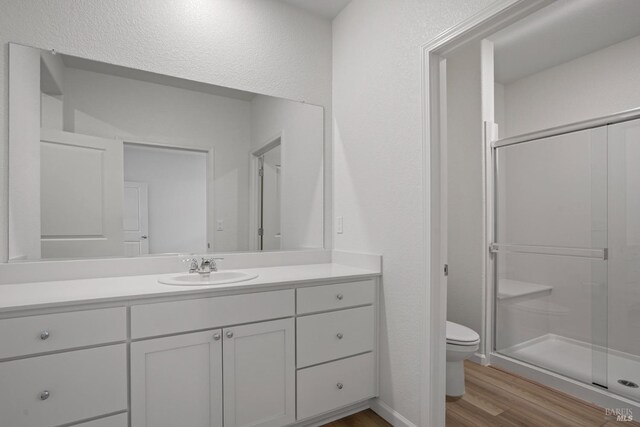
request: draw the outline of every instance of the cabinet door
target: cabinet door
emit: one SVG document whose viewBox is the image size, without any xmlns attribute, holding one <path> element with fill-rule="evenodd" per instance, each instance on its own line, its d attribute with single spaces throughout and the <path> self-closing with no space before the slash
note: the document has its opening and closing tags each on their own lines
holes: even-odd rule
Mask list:
<svg viewBox="0 0 640 427">
<path fill-rule="evenodd" d="M 293 319 L 285 319 L 228 328 L 224 329 L 224 427 L 260 426 L 265 427 L 279 427 L 295 421 L 295 336 Z"/>
<path fill-rule="evenodd" d="M 131 405 L 132 427 L 174 427 L 178 426 L 199 427 L 222 427 L 222 342 L 220 329 L 188 334 L 131 343 Z"/>
</svg>

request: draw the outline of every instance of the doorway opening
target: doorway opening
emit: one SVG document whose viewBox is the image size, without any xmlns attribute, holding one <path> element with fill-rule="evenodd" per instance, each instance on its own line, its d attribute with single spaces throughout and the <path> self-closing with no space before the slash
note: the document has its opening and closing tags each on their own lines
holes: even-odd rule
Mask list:
<svg viewBox="0 0 640 427">
<path fill-rule="evenodd" d="M 209 193 L 208 176 L 209 160 L 207 151 L 175 146 L 166 146 L 155 144 L 132 143 L 127 141 L 124 145 L 124 214 L 123 221 L 126 256 L 135 256 L 160 253 L 206 253 L 212 243 L 208 237 L 208 198 Z"/>
<path fill-rule="evenodd" d="M 253 199 L 256 205 L 252 235 L 255 239 L 255 249 L 261 251 L 273 251 L 282 249 L 281 218 L 282 180 L 282 160 L 281 137 L 278 137 L 252 153 L 255 176 L 255 195 Z"/>
</svg>

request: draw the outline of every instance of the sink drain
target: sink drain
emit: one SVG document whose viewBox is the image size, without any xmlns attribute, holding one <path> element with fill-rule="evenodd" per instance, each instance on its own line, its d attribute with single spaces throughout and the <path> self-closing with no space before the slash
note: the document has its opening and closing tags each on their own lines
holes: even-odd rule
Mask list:
<svg viewBox="0 0 640 427">
<path fill-rule="evenodd" d="M 617 382 L 622 385 L 627 387 L 634 388 L 639 388 L 639 385 L 636 383 L 628 380 L 620 379 Z"/>
</svg>

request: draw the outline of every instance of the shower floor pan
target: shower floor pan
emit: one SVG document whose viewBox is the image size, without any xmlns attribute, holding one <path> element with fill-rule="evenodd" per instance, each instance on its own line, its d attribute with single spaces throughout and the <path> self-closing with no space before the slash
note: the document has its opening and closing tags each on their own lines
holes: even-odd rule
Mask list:
<svg viewBox="0 0 640 427">
<path fill-rule="evenodd" d="M 592 383 L 592 354 L 596 348 L 588 343 L 553 334 L 548 334 L 499 351 L 500 353 L 518 360 L 543 368 L 588 384 Z M 608 350 L 607 365 L 608 391 L 631 399 L 640 402 L 640 388 L 629 387 L 617 382 L 620 380 L 640 385 L 640 357 L 615 350 Z M 600 347 L 599 351 L 607 351 Z"/>
</svg>

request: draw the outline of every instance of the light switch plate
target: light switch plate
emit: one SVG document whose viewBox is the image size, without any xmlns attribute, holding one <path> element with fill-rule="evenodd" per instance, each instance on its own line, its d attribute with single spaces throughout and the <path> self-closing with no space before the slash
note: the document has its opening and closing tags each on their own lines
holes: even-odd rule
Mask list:
<svg viewBox="0 0 640 427">
<path fill-rule="evenodd" d="M 343 234 L 343 218 L 342 216 L 338 216 L 336 222 L 336 230 L 338 234 Z"/>
</svg>

